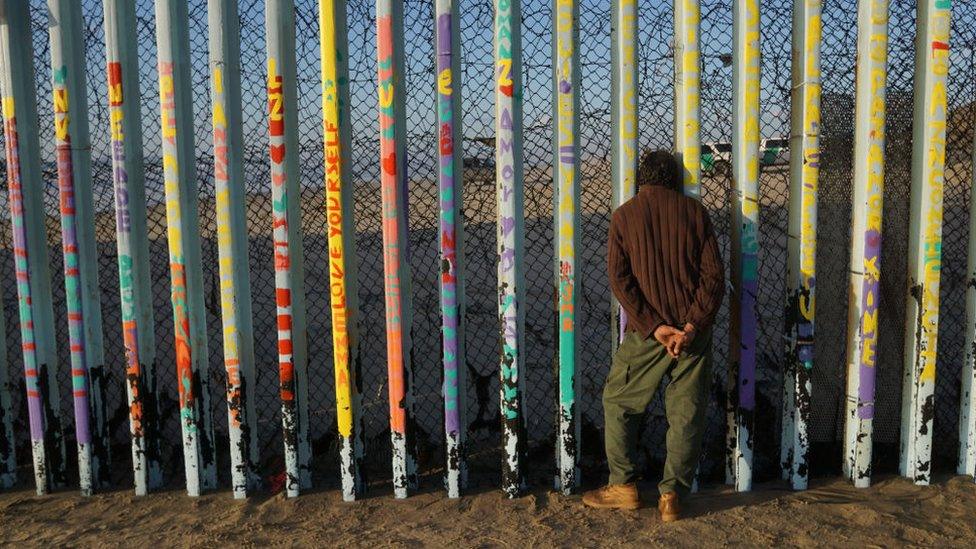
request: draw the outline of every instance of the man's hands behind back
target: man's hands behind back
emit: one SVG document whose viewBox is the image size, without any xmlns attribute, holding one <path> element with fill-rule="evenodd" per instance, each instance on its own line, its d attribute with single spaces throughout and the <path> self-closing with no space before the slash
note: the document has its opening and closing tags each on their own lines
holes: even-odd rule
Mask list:
<svg viewBox="0 0 976 549">
<path fill-rule="evenodd" d="M 669 355 L 673 358 L 677 358 L 693 343 L 696 333 L 695 327 L 691 324 L 687 323 L 682 331 L 669 325 L 661 325 L 655 330 L 653 335 L 655 339 L 665 347 Z"/>
</svg>

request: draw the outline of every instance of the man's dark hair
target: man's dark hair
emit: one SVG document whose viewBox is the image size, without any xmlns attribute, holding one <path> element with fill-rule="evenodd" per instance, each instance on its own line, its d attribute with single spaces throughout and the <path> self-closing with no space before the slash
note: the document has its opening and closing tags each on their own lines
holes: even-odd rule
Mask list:
<svg viewBox="0 0 976 549">
<path fill-rule="evenodd" d="M 648 150 L 642 155 L 637 172 L 637 182 L 639 186 L 648 185 L 662 186 L 674 190 L 680 189 L 681 175 L 676 159 L 673 154 L 664 150 Z"/>
</svg>

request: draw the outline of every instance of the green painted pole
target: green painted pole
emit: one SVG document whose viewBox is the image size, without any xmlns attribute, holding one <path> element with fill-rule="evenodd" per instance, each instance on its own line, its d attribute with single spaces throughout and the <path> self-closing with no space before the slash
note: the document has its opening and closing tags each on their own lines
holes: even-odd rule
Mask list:
<svg viewBox="0 0 976 549">
<path fill-rule="evenodd" d="M 581 426 L 576 398 L 578 390 L 577 367 L 579 355 L 576 312 L 577 298 L 580 284 L 576 258 L 579 240 L 580 167 L 579 162 L 579 85 L 580 81 L 578 24 L 579 6 L 575 0 L 553 0 L 553 64 L 554 176 L 555 198 L 554 211 L 555 258 L 554 265 L 555 290 L 557 296 L 556 329 L 558 340 L 556 367 L 558 382 L 557 445 L 556 457 L 557 473 L 554 488 L 568 495 L 578 488 L 580 475 L 579 462 Z"/>
</svg>

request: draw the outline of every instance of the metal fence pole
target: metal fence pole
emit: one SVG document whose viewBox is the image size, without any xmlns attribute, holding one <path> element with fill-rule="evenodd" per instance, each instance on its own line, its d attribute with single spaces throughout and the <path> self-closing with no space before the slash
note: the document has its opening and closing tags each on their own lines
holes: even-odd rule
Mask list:
<svg viewBox="0 0 976 549">
<path fill-rule="evenodd" d="M 437 72 L 437 112 L 439 131 L 438 147 L 439 169 L 440 232 L 442 339 L 444 385 L 443 389 L 446 442 L 446 473 L 445 484 L 450 498 L 459 497 L 467 476 L 465 448 L 467 423 L 465 417 L 465 402 L 463 397 L 466 385 L 464 343 L 465 308 L 464 303 L 462 200 L 463 180 L 461 157 L 461 87 L 459 26 L 457 2 L 453 0 L 436 0 L 435 5 L 436 66 Z"/>
<path fill-rule="evenodd" d="M 224 357 L 226 373 L 226 399 L 230 448 L 232 489 L 235 499 L 246 498 L 249 492 L 257 487 L 256 467 L 259 460 L 255 398 L 256 376 L 253 343 L 254 338 L 249 268 L 248 235 L 246 220 L 243 166 L 244 144 L 242 132 L 240 58 L 240 33 L 237 2 L 233 0 L 208 0 L 208 10 L 214 162 L 215 199 Z"/>
<path fill-rule="evenodd" d="M 675 131 L 675 151 L 679 161 L 683 167 L 683 186 L 686 195 L 699 198 L 701 194 L 700 135 L 700 7 L 699 0 L 674 0 L 674 83 L 675 105 L 674 115 Z"/>
<path fill-rule="evenodd" d="M 417 485 L 416 458 L 413 408 L 411 351 L 412 317 L 407 201 L 405 90 L 403 67 L 403 4 L 395 0 L 377 0 L 377 55 L 381 168 L 382 217 L 383 228 L 387 345 L 392 454 L 393 484 L 396 498 L 405 498 Z"/>
<path fill-rule="evenodd" d="M 495 0 L 494 39 L 495 69 L 495 121 L 496 143 L 495 154 L 497 213 L 498 297 L 500 332 L 500 411 L 502 418 L 502 489 L 510 497 L 517 497 L 524 488 L 524 472 L 521 466 L 525 448 L 524 417 L 522 406 L 524 355 L 525 292 L 522 265 L 524 250 L 524 197 L 522 159 L 522 105 L 520 15 L 519 0 Z"/>
<path fill-rule="evenodd" d="M 353 501 L 365 490 L 364 467 L 364 428 L 361 407 L 360 346 L 358 316 L 359 312 L 354 194 L 352 180 L 350 102 L 348 75 L 347 13 L 345 0 L 320 0 L 321 49 L 326 197 L 327 220 L 329 227 L 330 296 L 338 430 L 340 437 L 340 473 L 344 501 Z"/>
<path fill-rule="evenodd" d="M 878 330 L 878 308 L 880 297 L 880 255 L 884 180 L 885 102 L 888 31 L 888 2 L 883 0 L 879 2 L 861 1 L 858 7 L 858 27 L 854 151 L 854 177 L 851 238 L 850 297 L 848 305 L 847 364 L 847 390 L 843 472 L 858 488 L 870 485 Z"/>
<path fill-rule="evenodd" d="M 57 376 L 57 355 L 53 324 L 53 310 L 39 149 L 30 14 L 27 2 L 0 0 L 0 80 L 7 160 L 7 179 L 10 202 L 15 267 L 26 389 L 36 488 L 38 494 L 45 494 L 53 487 L 59 487 L 67 484 L 66 463 L 67 455 L 60 414 L 60 394 Z"/>
<path fill-rule="evenodd" d="M 611 29 L 611 55 L 612 59 L 611 76 L 611 127 L 612 138 L 611 165 L 613 186 L 611 209 L 615 209 L 636 194 L 636 173 L 638 149 L 637 134 L 638 123 L 637 118 L 637 0 L 614 0 L 612 4 Z M 626 313 L 611 293 L 611 350 L 615 351 L 623 337 L 626 325 Z"/>
<path fill-rule="evenodd" d="M 156 29 L 163 161 L 176 357 L 177 378 L 187 491 L 192 497 L 216 486 L 215 450 L 210 405 L 208 350 L 206 332 L 198 214 L 198 192 L 194 170 L 193 108 L 191 94 L 187 3 L 180 0 L 156 0 Z"/>
<path fill-rule="evenodd" d="M 554 0 L 552 54 L 553 69 L 554 171 L 555 202 L 554 207 L 554 242 L 555 248 L 554 275 L 557 295 L 556 330 L 558 334 L 556 368 L 558 375 L 558 425 L 556 458 L 557 472 L 555 488 L 565 494 L 571 493 L 578 487 L 580 471 L 577 461 L 580 449 L 580 425 L 576 397 L 578 390 L 577 367 L 579 353 L 576 314 L 577 293 L 579 286 L 576 256 L 579 240 L 579 90 L 578 31 L 579 6 L 575 0 Z"/>
<path fill-rule="evenodd" d="M 299 161 L 295 48 L 295 20 L 293 0 L 269 0 L 266 4 L 269 121 L 275 277 L 277 313 L 280 386 L 286 477 L 286 492 L 289 497 L 297 497 L 301 491 L 311 487 L 311 452 L 308 430 L 308 363 L 306 309 L 298 169 Z"/>
<path fill-rule="evenodd" d="M 56 150 L 64 263 L 66 309 L 69 337 L 72 387 L 80 483 L 82 495 L 90 495 L 93 489 L 107 484 L 110 476 L 110 440 L 106 419 L 104 358 L 96 244 L 95 238 L 87 96 L 85 72 L 85 46 L 80 2 L 48 0 L 48 10 Z"/>
<path fill-rule="evenodd" d="M 106 59 L 106 70 L 115 200 L 120 301 L 126 366 L 125 373 L 135 491 L 136 495 L 144 495 L 161 485 L 159 414 L 156 382 L 154 321 L 147 230 L 139 81 L 136 22 L 133 4 L 126 0 L 103 0 Z"/>
<path fill-rule="evenodd" d="M 946 87 L 949 64 L 950 0 L 934 0 L 918 4 L 914 90 L 911 212 L 908 266 L 908 286 L 906 294 L 905 355 L 901 432 L 901 474 L 914 480 L 915 484 L 928 485 L 931 474 L 931 449 L 933 428 L 940 284 L 947 107 Z"/>
<path fill-rule="evenodd" d="M 758 291 L 759 137 L 759 95 L 760 73 L 759 44 L 759 0 L 737 0 L 733 5 L 733 179 L 737 205 L 733 208 L 732 239 L 732 276 L 730 356 L 732 363 L 729 373 L 728 420 L 727 483 L 734 484 L 737 491 L 750 491 L 752 486 L 753 432 L 755 405 L 755 383 L 757 326 L 756 299 Z"/>
<path fill-rule="evenodd" d="M 12 396 L 13 388 L 10 384 L 8 369 L 9 365 L 6 352 L 0 352 L 0 489 L 8 489 L 15 485 L 17 478 L 16 447 L 14 438 Z M 5 314 L 0 314 L 0 343 L 6 351 L 6 326 L 4 318 Z"/>
<path fill-rule="evenodd" d="M 818 182 L 820 158 L 821 97 L 820 52 L 822 36 L 822 0 L 794 0 L 792 36 L 793 44 L 791 105 L 790 179 L 787 277 L 786 336 L 786 369 L 784 373 L 781 454 L 784 479 L 790 480 L 793 490 L 807 489 L 809 467 L 808 462 L 809 439 L 808 426 L 811 403 L 811 373 L 814 363 L 814 337 Z"/>
<path fill-rule="evenodd" d="M 976 284 L 967 283 L 976 280 L 976 193 L 970 192 L 968 256 L 967 264 L 966 309 L 965 350 L 961 373 L 959 431 L 959 448 L 957 474 L 974 476 L 976 481 Z M 976 138 L 974 138 L 972 153 L 973 165 L 976 166 Z M 971 184 L 976 187 L 976 170 L 971 176 Z"/>
</svg>

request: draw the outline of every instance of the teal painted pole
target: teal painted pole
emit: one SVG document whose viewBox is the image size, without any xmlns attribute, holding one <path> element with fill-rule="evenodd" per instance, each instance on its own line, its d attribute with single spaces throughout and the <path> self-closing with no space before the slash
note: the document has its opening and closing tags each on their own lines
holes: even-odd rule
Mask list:
<svg viewBox="0 0 976 549">
<path fill-rule="evenodd" d="M 156 0 L 156 29 L 163 161 L 176 357 L 177 378 L 187 491 L 190 496 L 199 496 L 202 492 L 216 487 L 215 449 L 211 417 L 206 330 L 198 214 L 198 192 L 194 170 L 193 110 L 191 92 L 187 3 L 177 0 Z"/>
<path fill-rule="evenodd" d="M 578 352 L 576 309 L 579 280 L 576 257 L 579 240 L 580 169 L 579 164 L 579 89 L 578 18 L 579 6 L 575 0 L 554 0 L 553 71 L 554 169 L 555 255 L 554 270 L 557 296 L 556 327 L 558 346 L 556 369 L 558 373 L 557 472 L 554 488 L 568 495 L 578 488 L 580 472 L 577 460 L 580 452 L 580 433 L 581 427 L 576 399 L 578 388 L 577 372 Z"/>
<path fill-rule="evenodd" d="M 638 99 L 637 84 L 637 0 L 614 0 L 612 4 L 611 27 L 611 56 L 612 60 L 611 95 L 611 128 L 612 138 L 611 165 L 613 186 L 611 207 L 613 211 L 636 194 L 636 174 L 638 149 L 637 134 L 638 125 L 637 112 Z M 626 314 L 611 293 L 611 350 L 615 351 L 622 339 L 626 326 Z"/>
<path fill-rule="evenodd" d="M 5 133 L 7 180 L 12 231 L 26 392 L 36 490 L 39 495 L 67 484 L 66 462 L 67 454 L 60 414 L 60 395 L 57 376 L 57 355 L 53 324 L 53 310 L 47 244 L 39 147 L 30 17 L 28 3 L 18 1 L 0 0 L 0 89 Z"/>
<path fill-rule="evenodd" d="M 675 106 L 674 116 L 675 132 L 675 151 L 679 161 L 683 168 L 683 187 L 686 195 L 701 198 L 700 127 L 700 7 L 699 0 L 674 0 L 674 84 Z"/>
<path fill-rule="evenodd" d="M 462 161 L 460 41 L 457 2 L 453 0 L 437 0 L 435 14 L 437 86 L 437 111 L 439 130 L 438 148 L 440 224 L 442 343 L 444 383 L 443 389 L 446 443 L 446 468 L 445 483 L 449 497 L 457 498 L 466 484 L 467 472 L 465 445 L 467 424 L 465 414 L 466 364 L 464 350 L 465 319 L 464 298 L 462 199 L 463 184 Z"/>
<path fill-rule="evenodd" d="M 79 481 L 82 495 L 90 495 L 94 489 L 108 484 L 110 473 L 110 437 L 106 420 L 104 358 L 96 244 L 95 238 L 87 96 L 85 72 L 85 44 L 80 3 L 60 0 L 48 0 L 48 11 L 55 135 L 64 265 L 65 289 L 76 437 L 78 449 Z"/>
<path fill-rule="evenodd" d="M 154 320 L 146 218 L 144 165 L 139 91 L 136 22 L 133 3 L 126 0 L 103 0 L 106 61 L 106 70 L 115 201 L 122 339 L 125 349 L 125 382 L 129 417 L 135 495 L 145 495 L 162 484 L 159 419 L 156 378 Z"/>
<path fill-rule="evenodd" d="M 733 138 L 732 168 L 736 202 L 733 209 L 732 238 L 732 276 L 730 353 L 731 367 L 729 371 L 728 414 L 727 482 L 734 485 L 737 491 L 751 491 L 753 468 L 757 324 L 756 301 L 758 290 L 759 152 L 759 111 L 760 65 L 759 0 L 736 0 L 733 5 Z"/>
<path fill-rule="evenodd" d="M 353 501 L 366 490 L 363 463 L 365 450 L 360 367 L 358 280 L 358 257 L 356 252 L 355 195 L 352 175 L 350 106 L 348 68 L 347 14 L 345 0 L 319 0 L 320 14 L 324 151 L 326 167 L 326 209 L 329 228 L 329 265 L 333 352 L 338 433 L 340 437 L 340 474 L 344 501 Z"/>
<path fill-rule="evenodd" d="M 300 205 L 298 132 L 295 48 L 295 21 L 293 0 L 268 0 L 266 7 L 269 119 L 273 228 L 279 359 L 280 390 L 286 471 L 286 492 L 288 497 L 297 497 L 301 491 L 311 488 L 311 451 L 308 432 L 308 365 L 305 290 Z"/>
<path fill-rule="evenodd" d="M 823 0 L 794 0 L 791 113 L 790 172 L 790 192 L 788 238 L 786 329 L 786 369 L 784 373 L 781 454 L 782 473 L 794 490 L 807 489 L 809 466 L 808 457 L 809 445 L 808 426 L 811 403 L 811 374 L 814 363 L 814 335 L 816 268 L 817 200 L 820 158 L 821 99 L 820 53 L 822 34 L 821 12 Z"/>
<path fill-rule="evenodd" d="M 900 473 L 920 485 L 928 485 L 931 478 L 933 429 L 942 255 L 942 230 L 945 169 L 947 105 L 947 79 L 949 67 L 950 0 L 927 0 L 918 3 L 914 89 L 911 213 L 910 218 L 906 304 L 904 370 L 902 405 Z"/>
<path fill-rule="evenodd" d="M 496 148 L 495 152 L 497 212 L 498 297 L 500 332 L 500 410 L 502 418 L 502 489 L 510 499 L 516 497 L 523 491 L 525 483 L 522 463 L 525 450 L 524 414 L 522 408 L 522 395 L 524 387 L 524 353 L 525 293 L 522 267 L 524 252 L 524 197 L 522 159 L 522 107 L 520 13 L 519 0 L 495 0 L 494 40 L 495 64 L 495 118 Z"/>
<path fill-rule="evenodd" d="M 408 197 L 406 145 L 405 90 L 403 52 L 403 3 L 396 0 L 377 0 L 377 53 L 381 171 L 382 221 L 383 231 L 388 373 L 394 493 L 397 498 L 405 498 L 418 485 L 414 432 L 414 407 L 412 387 L 412 307 L 408 226 Z"/>
<path fill-rule="evenodd" d="M 257 416 L 254 409 L 256 380 L 253 340 L 252 306 L 249 271 L 248 234 L 246 220 L 243 166 L 244 142 L 242 132 L 241 81 L 240 74 L 240 33 L 237 0 L 208 0 L 208 15 L 214 162 L 214 175 L 224 360 L 226 375 L 226 400 L 230 446 L 232 492 L 235 499 L 246 498 L 258 485 L 256 468 L 260 458 L 258 445 Z"/>
</svg>

